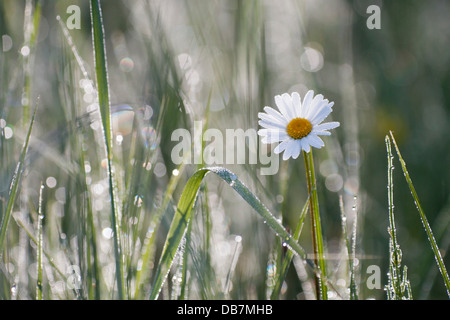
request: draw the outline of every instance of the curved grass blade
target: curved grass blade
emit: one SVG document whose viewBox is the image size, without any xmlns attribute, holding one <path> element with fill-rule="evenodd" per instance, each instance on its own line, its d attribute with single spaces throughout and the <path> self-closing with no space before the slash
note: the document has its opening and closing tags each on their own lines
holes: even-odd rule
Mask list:
<svg viewBox="0 0 450 320">
<path fill-rule="evenodd" d="M 3 251 L 6 238 L 7 230 L 17 195 L 18 188 L 20 181 L 21 176 L 24 168 L 25 157 L 28 150 L 28 146 L 34 122 L 37 109 L 36 105 L 29 127 L 27 135 L 25 139 L 24 143 L 18 163 L 11 183 L 10 190 L 10 195 L 7 204 L 5 212 L 1 222 L 0 231 L 0 256 Z"/>
<path fill-rule="evenodd" d="M 329 283 L 312 261 L 306 257 L 306 252 L 278 221 L 258 198 L 238 179 L 236 175 L 227 169 L 220 167 L 214 167 L 210 168 L 206 168 L 196 171 L 186 184 L 179 201 L 176 212 L 172 221 L 155 275 L 154 282 L 150 295 L 150 299 L 157 299 L 171 266 L 181 241 L 184 236 L 191 217 L 191 213 L 195 202 L 200 185 L 204 178 L 209 172 L 213 172 L 225 181 L 229 185 L 263 218 L 266 223 L 286 245 L 289 248 L 302 258 L 324 282 Z"/>
<path fill-rule="evenodd" d="M 116 207 L 115 187 L 112 166 L 112 159 L 113 155 L 112 148 L 112 132 L 108 77 L 106 54 L 102 13 L 100 4 L 100 0 L 91 0 L 90 5 L 94 54 L 99 106 L 100 110 L 102 125 L 106 146 L 107 166 L 109 182 L 109 189 L 111 201 L 111 220 L 113 231 L 114 248 L 116 268 L 116 279 L 119 299 L 123 299 L 125 290 L 124 288 L 123 265 L 119 229 L 118 217 Z"/>
<path fill-rule="evenodd" d="M 444 262 L 430 226 L 421 205 L 417 194 L 412 181 L 406 167 L 406 164 L 402 157 L 393 134 L 390 130 L 390 135 L 392 139 L 406 180 L 412 195 L 416 207 L 419 213 L 420 217 L 422 223 L 426 233 L 435 257 L 436 262 L 443 278 L 447 293 L 450 299 L 450 278 L 447 272 Z"/>
</svg>

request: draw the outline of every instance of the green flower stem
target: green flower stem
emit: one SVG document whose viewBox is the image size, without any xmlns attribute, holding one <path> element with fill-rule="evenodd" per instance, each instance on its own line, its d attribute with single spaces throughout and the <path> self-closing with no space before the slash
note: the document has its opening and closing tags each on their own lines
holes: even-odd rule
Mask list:
<svg viewBox="0 0 450 320">
<path fill-rule="evenodd" d="M 312 151 L 308 152 L 310 153 L 303 152 L 305 164 L 308 192 L 310 196 L 309 200 L 309 204 L 311 216 L 311 226 L 314 262 L 322 274 L 322 275 L 326 277 L 326 270 L 324 258 L 323 241 L 320 219 L 319 208 L 315 175 Z M 316 293 L 317 299 L 327 300 L 327 288 L 326 284 L 320 278 L 316 273 L 315 278 Z"/>
</svg>

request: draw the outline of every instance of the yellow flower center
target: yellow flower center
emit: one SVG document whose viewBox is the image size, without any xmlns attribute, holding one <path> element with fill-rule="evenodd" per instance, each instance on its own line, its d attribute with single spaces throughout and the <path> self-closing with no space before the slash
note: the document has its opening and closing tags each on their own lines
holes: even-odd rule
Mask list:
<svg viewBox="0 0 450 320">
<path fill-rule="evenodd" d="M 295 118 L 291 120 L 287 126 L 287 131 L 288 135 L 294 139 L 301 139 L 305 137 L 311 132 L 312 128 L 312 126 L 309 120 L 302 118 Z"/>
</svg>

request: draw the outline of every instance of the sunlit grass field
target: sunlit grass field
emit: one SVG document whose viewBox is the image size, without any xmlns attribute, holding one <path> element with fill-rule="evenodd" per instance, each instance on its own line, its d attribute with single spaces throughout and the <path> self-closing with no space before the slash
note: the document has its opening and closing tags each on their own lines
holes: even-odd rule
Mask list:
<svg viewBox="0 0 450 320">
<path fill-rule="evenodd" d="M 128 299 L 279 299 L 284 300 L 347 299 L 448 299 L 450 295 L 449 263 L 450 231 L 450 95 L 449 4 L 445 1 L 288 0 L 276 1 L 251 0 L 183 1 L 133 0 L 85 1 L 0 0 L 0 298 L 5 300 Z M 259 115 L 266 105 L 276 109 L 275 95 L 298 92 L 303 100 L 309 89 L 335 103 L 327 120 L 341 123 L 323 138 L 324 147 L 287 160 L 274 152 L 275 144 L 256 143 Z M 367 8 L 374 3 L 380 10 L 380 29 L 369 29 Z M 223 149 L 223 160 L 212 164 L 208 155 L 213 146 Z M 182 154 L 176 132 L 188 133 L 190 138 Z M 243 139 L 227 136 L 229 131 L 249 133 Z"/>
</svg>

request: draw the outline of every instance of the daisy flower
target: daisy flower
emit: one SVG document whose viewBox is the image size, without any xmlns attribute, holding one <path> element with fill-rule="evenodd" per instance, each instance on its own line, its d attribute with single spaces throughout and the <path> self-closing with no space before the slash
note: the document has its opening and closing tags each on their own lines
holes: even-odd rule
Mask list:
<svg viewBox="0 0 450 320">
<path fill-rule="evenodd" d="M 263 129 L 258 130 L 258 135 L 262 136 L 262 142 L 268 144 L 276 142 L 280 142 L 278 146 L 274 149 L 274 153 L 278 154 L 284 151 L 283 160 L 287 160 L 291 157 L 297 159 L 302 149 L 308 153 L 311 147 L 320 148 L 325 145 L 319 135 L 332 135 L 328 130 L 333 129 L 339 126 L 340 122 L 331 122 L 321 123 L 331 113 L 334 102 L 330 102 L 320 94 L 314 96 L 314 91 L 309 89 L 302 102 L 299 94 L 295 92 L 290 95 L 287 93 L 275 96 L 275 102 L 280 112 L 270 107 L 264 107 L 265 113 L 257 113 L 260 119 L 258 123 Z"/>
</svg>

